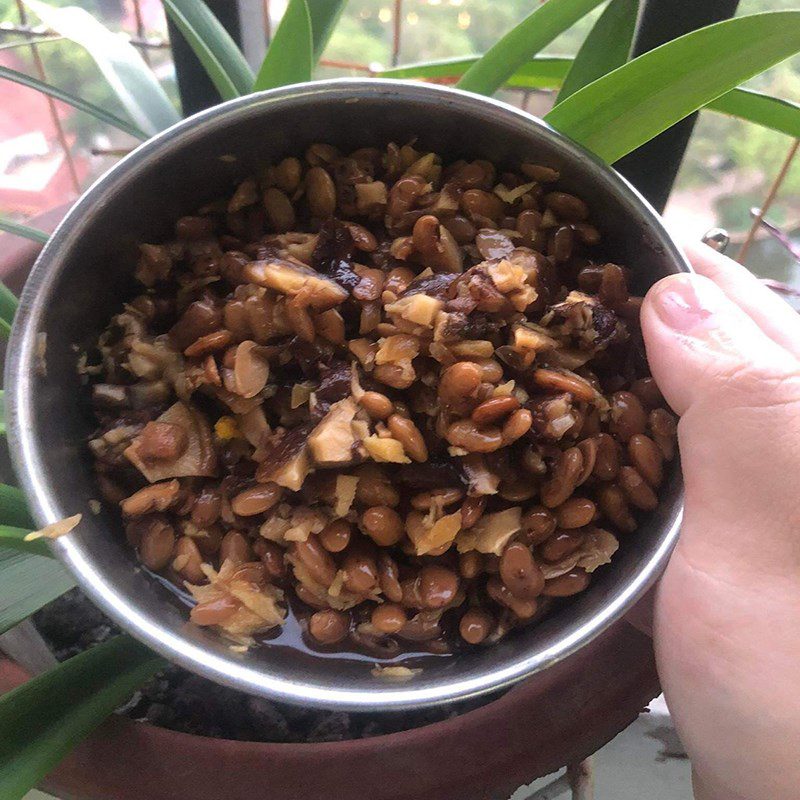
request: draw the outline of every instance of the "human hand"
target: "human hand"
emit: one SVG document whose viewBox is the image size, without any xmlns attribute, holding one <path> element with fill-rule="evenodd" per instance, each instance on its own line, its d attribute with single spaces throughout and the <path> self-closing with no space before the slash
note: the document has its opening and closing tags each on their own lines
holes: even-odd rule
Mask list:
<svg viewBox="0 0 800 800">
<path fill-rule="evenodd" d="M 658 282 L 649 292 L 642 308 L 642 326 L 651 370 L 669 404 L 681 418 L 678 431 L 686 494 L 682 534 L 656 593 L 654 631 L 659 674 L 675 723 L 693 763 L 697 800 L 798 800 L 800 788 L 800 316 L 739 265 L 700 244 L 686 248 L 697 275 L 675 275 Z"/>
</svg>

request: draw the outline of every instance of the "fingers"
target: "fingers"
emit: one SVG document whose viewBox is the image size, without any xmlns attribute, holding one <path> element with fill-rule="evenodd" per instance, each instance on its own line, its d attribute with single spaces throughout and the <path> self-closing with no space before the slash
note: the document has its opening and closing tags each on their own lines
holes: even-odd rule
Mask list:
<svg viewBox="0 0 800 800">
<path fill-rule="evenodd" d="M 658 282 L 648 293 L 643 304 L 641 322 L 651 369 L 664 396 L 675 411 L 681 416 L 697 399 L 728 390 L 737 391 L 745 387 L 757 389 L 760 377 L 766 384 L 795 375 L 797 368 L 797 360 L 770 337 L 742 308 L 727 297 L 723 290 L 706 277 L 684 274 L 671 276 Z"/>
<path fill-rule="evenodd" d="M 800 358 L 800 315 L 765 286 L 746 268 L 701 243 L 689 242 L 684 244 L 684 249 L 695 271 L 711 280 L 760 327 L 767 336 L 796 356 Z"/>
</svg>

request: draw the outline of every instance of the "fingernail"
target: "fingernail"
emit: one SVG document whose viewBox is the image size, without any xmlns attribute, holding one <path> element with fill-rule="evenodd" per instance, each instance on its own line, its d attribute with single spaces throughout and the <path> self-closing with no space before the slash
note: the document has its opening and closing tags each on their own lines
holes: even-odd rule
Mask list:
<svg viewBox="0 0 800 800">
<path fill-rule="evenodd" d="M 713 284 L 708 284 L 703 278 L 682 276 L 678 279 L 670 280 L 653 298 L 655 308 L 662 322 L 678 332 L 696 334 L 717 327 L 716 314 L 719 305 L 717 293 Z"/>
</svg>

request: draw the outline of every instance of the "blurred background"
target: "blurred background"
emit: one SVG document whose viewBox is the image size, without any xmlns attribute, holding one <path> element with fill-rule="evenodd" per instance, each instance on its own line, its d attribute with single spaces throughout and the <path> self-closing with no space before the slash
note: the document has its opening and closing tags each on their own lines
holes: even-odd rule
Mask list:
<svg viewBox="0 0 800 800">
<path fill-rule="evenodd" d="M 134 144 L 128 137 L 89 116 L 20 85 L 0 79 L 0 213 L 20 222 L 36 221 L 48 230 L 47 218 L 55 216 L 91 182 Z M 531 9 L 531 0 L 350 0 L 318 68 L 318 76 L 365 75 L 389 66 L 483 52 Z M 752 224 L 751 209 L 763 206 L 794 143 L 786 136 L 715 113 L 702 112 L 665 212 L 668 222 L 683 235 L 697 238 L 714 225 L 726 228 L 732 235 L 731 255 L 737 254 Z M 20 0 L 0 0 L 0 64 L 50 81 L 120 115 L 126 113 L 89 55 L 79 46 L 48 34 L 35 17 L 28 17 Z M 46 0 L 52 6 L 78 5 L 86 9 L 111 29 L 128 35 L 167 91 L 178 102 L 176 75 L 161 0 Z M 287 0 L 238 0 L 243 47 L 250 61 L 257 63 L 284 11 Z M 800 286 L 800 264 L 790 250 L 762 225 L 748 250 L 746 262 L 759 275 Z M 786 170 L 765 218 L 800 247 L 800 155 Z M 800 57 L 779 65 L 751 83 L 751 87 L 795 101 L 800 100 Z M 575 54 L 600 9 L 549 45 L 546 54 Z M 501 92 L 503 100 L 542 115 L 552 103 L 551 92 Z M 738 14 L 796 7 L 796 0 L 740 0 Z M 38 44 L 27 45 L 33 36 Z"/>
</svg>

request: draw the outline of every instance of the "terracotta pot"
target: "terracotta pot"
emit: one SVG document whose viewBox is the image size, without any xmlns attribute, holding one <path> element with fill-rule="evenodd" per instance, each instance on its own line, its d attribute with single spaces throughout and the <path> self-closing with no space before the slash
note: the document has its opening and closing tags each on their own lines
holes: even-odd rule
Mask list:
<svg viewBox="0 0 800 800">
<path fill-rule="evenodd" d="M 78 746 L 44 782 L 44 788 L 65 799 L 96 800 L 315 800 L 330 798 L 345 800 L 506 800 L 517 787 L 590 755 L 630 724 L 659 690 L 650 638 L 621 621 L 577 654 L 516 687 L 496 701 L 454 719 L 408 731 L 374 738 L 323 744 L 270 744 L 222 740 L 179 733 L 119 717 L 108 719 L 95 734 Z M 28 678 L 18 666 L 0 661 L 0 693 Z"/>
</svg>

